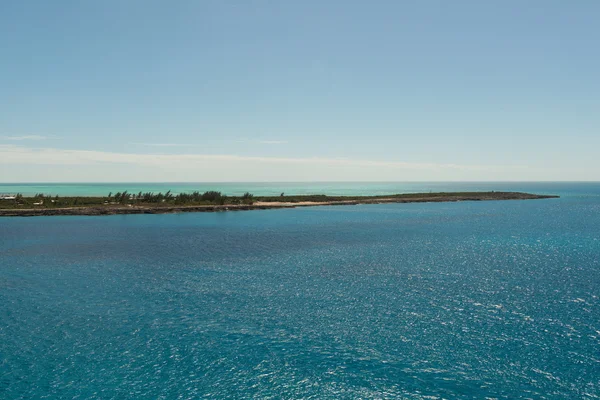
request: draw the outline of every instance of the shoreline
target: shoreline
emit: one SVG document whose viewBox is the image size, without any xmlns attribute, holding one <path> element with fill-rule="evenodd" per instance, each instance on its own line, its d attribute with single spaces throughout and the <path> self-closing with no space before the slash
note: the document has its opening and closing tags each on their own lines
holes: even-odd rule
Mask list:
<svg viewBox="0 0 600 400">
<path fill-rule="evenodd" d="M 336 200 L 314 201 L 298 201 L 294 202 L 273 200 L 261 201 L 259 197 L 253 204 L 192 205 L 154 204 L 135 204 L 121 205 L 103 204 L 73 207 L 66 207 L 12 208 L 0 208 L 0 217 L 66 216 L 93 216 L 139 214 L 165 214 L 191 212 L 213 212 L 281 209 L 303 207 L 346 205 L 404 203 L 452 202 L 465 201 L 478 201 L 529 200 L 559 198 L 555 195 L 541 195 L 518 192 L 473 192 L 469 193 L 417 193 L 383 196 L 374 196 L 350 197 L 345 201 L 342 196 L 332 196 Z"/>
</svg>

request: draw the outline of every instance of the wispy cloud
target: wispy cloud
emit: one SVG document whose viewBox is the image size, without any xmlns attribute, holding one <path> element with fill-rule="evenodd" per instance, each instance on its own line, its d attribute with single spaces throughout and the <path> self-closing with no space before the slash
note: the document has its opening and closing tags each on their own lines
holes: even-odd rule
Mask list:
<svg viewBox="0 0 600 400">
<path fill-rule="evenodd" d="M 521 165 L 471 165 L 443 163 L 417 163 L 388 160 L 375 160 L 348 158 L 314 157 L 282 157 L 248 156 L 233 154 L 169 154 L 157 151 L 153 154 L 110 152 L 86 150 L 74 150 L 44 147 L 37 148 L 14 144 L 0 144 L 0 181 L 114 181 L 285 181 L 384 180 L 388 181 L 411 180 L 427 181 L 440 180 L 516 180 L 535 180 L 544 173 Z"/>
<path fill-rule="evenodd" d="M 258 140 L 244 139 L 240 139 L 238 140 L 234 140 L 235 143 L 248 143 L 267 144 L 272 145 L 287 144 L 288 142 L 289 141 L 281 140 Z"/>
<path fill-rule="evenodd" d="M 158 143 L 136 142 L 132 142 L 131 145 L 134 145 L 150 147 L 198 147 L 202 144 L 182 143 Z M 218 144 L 219 142 L 224 143 L 250 143 L 272 145 L 276 145 L 285 144 L 289 141 L 279 140 L 262 140 L 240 139 L 237 140 L 229 141 L 216 141 Z M 215 141 L 212 141 L 214 145 Z"/>
<path fill-rule="evenodd" d="M 265 144 L 284 144 L 288 143 L 288 141 L 278 140 L 259 140 L 258 143 Z"/>
<path fill-rule="evenodd" d="M 0 145 L 0 164 L 35 164 L 68 165 L 110 163 L 162 166 L 171 166 L 179 164 L 188 166 L 198 163 L 220 161 L 232 161 L 275 164 L 313 164 L 327 166 L 343 166 L 376 167 L 425 170 L 446 169 L 469 170 L 483 170 L 493 168 L 504 168 L 508 166 L 471 165 L 424 163 L 414 163 L 394 161 L 316 157 L 279 157 L 245 156 L 230 154 L 146 154 L 109 152 L 85 150 L 75 150 L 51 148 L 33 148 L 15 145 Z"/>
<path fill-rule="evenodd" d="M 194 147 L 199 146 L 198 144 L 194 144 L 176 143 L 138 143 L 134 142 L 129 144 L 136 145 L 152 147 Z"/>
<path fill-rule="evenodd" d="M 22 135 L 20 136 L 0 136 L 0 139 L 6 140 L 17 141 L 34 140 L 32 141 L 41 140 L 45 140 L 51 138 L 47 136 L 35 135 Z"/>
</svg>

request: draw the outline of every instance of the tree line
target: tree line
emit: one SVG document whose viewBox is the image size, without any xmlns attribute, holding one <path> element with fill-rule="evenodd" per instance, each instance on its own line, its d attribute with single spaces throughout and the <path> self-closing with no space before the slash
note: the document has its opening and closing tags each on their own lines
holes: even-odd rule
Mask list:
<svg viewBox="0 0 600 400">
<path fill-rule="evenodd" d="M 234 196 L 230 197 L 225 195 L 218 191 L 207 191 L 202 193 L 198 191 L 187 193 L 180 193 L 174 196 L 169 190 L 165 193 L 159 192 L 140 192 L 136 194 L 126 191 L 108 194 L 108 201 L 121 204 L 132 202 L 149 203 L 163 203 L 186 204 L 213 204 L 217 205 L 230 204 L 253 204 L 254 200 L 254 195 L 248 192 L 241 196 Z"/>
<path fill-rule="evenodd" d="M 222 205 L 227 204 L 253 204 L 255 200 L 254 195 L 248 192 L 241 196 L 227 196 L 218 191 L 210 191 L 202 192 L 196 191 L 189 193 L 180 193 L 175 195 L 170 191 L 164 192 L 145 192 L 131 193 L 127 191 L 112 193 L 111 191 L 107 196 L 54 196 L 37 192 L 34 196 L 26 197 L 20 193 L 16 194 L 14 201 L 5 201 L 0 204 L 3 208 L 15 206 L 33 206 L 54 207 L 77 206 L 90 206 L 104 204 L 158 204 L 165 203 L 181 205 L 192 204 Z"/>
</svg>

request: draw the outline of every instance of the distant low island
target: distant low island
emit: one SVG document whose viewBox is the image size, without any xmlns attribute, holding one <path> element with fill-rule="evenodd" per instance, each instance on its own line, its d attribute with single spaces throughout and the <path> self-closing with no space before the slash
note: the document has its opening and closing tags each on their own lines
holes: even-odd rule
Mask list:
<svg viewBox="0 0 600 400">
<path fill-rule="evenodd" d="M 169 191 L 164 193 L 141 192 L 137 194 L 126 192 L 110 193 L 105 197 L 53 196 L 38 194 L 29 198 L 20 194 L 0 196 L 0 216 L 108 215 L 123 214 L 156 214 L 190 212 L 213 212 L 287 208 L 316 206 L 394 203 L 451 202 L 464 201 L 523 200 L 557 198 L 555 195 L 541 195 L 518 192 L 460 192 L 438 193 L 417 193 L 370 196 L 289 195 L 282 193 L 278 196 L 255 196 L 247 192 L 242 196 L 228 196 L 216 191 L 173 194 Z"/>
</svg>

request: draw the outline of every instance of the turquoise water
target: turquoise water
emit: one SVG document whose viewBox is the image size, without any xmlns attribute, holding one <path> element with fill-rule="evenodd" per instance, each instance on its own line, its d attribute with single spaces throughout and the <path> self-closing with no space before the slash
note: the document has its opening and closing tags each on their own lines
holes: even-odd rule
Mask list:
<svg viewBox="0 0 600 400">
<path fill-rule="evenodd" d="M 470 182 L 465 183 L 431 182 L 324 182 L 302 183 L 277 182 L 273 183 L 72 183 L 68 184 L 60 183 L 42 183 L 16 184 L 0 183 L 0 193 L 8 193 L 13 194 L 20 193 L 26 196 L 32 196 L 38 193 L 63 196 L 105 196 L 111 192 L 115 193 L 127 190 L 132 193 L 143 192 L 165 192 L 169 190 L 176 194 L 182 192 L 218 190 L 228 195 L 241 195 L 248 191 L 257 195 L 278 195 L 282 192 L 289 194 L 318 194 L 341 195 L 376 195 L 415 192 L 438 192 L 464 190 L 472 190 L 476 191 L 487 190 L 542 190 L 549 185 L 545 183 Z M 562 183 L 565 188 L 573 187 L 573 183 Z"/>
<path fill-rule="evenodd" d="M 578 399 L 600 397 L 600 184 L 528 184 L 522 190 L 562 194 L 560 199 L 525 201 L 364 205 L 215 213 L 89 217 L 0 218 L 0 399 L 32 398 L 261 398 L 370 399 L 495 398 Z"/>
</svg>

